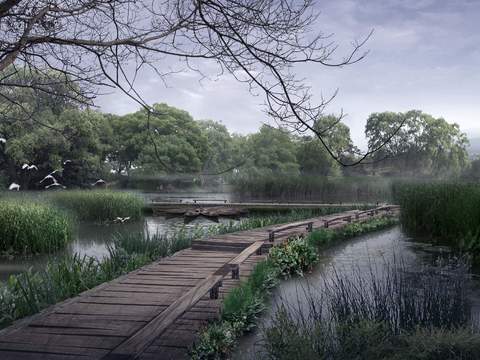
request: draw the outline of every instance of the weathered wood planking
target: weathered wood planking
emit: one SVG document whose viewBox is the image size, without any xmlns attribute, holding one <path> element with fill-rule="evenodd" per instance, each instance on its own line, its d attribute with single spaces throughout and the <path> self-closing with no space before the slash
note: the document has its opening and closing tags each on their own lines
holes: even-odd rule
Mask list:
<svg viewBox="0 0 480 360">
<path fill-rule="evenodd" d="M 192 248 L 179 251 L 170 257 L 156 261 L 126 275 L 97 287 L 49 308 L 39 314 L 17 322 L 9 328 L 0 331 L 0 359 L 140 359 L 175 359 L 188 358 L 188 349 L 197 338 L 200 329 L 208 322 L 218 317 L 223 297 L 243 279 L 247 278 L 256 264 L 266 257 L 258 251 L 268 246 L 269 231 L 282 226 L 271 226 L 258 229 L 216 236 L 196 242 Z M 305 220 L 312 222 L 313 228 L 322 228 L 327 220 L 332 228 L 343 226 L 349 218 L 353 221 L 363 221 L 382 212 L 396 211 L 396 208 L 383 207 L 373 211 L 349 212 Z M 286 223 L 283 231 L 275 236 L 275 245 L 290 235 L 307 232 L 305 228 L 290 228 Z M 209 293 L 213 287 L 219 299 L 211 299 Z M 227 276 L 235 268 L 235 276 Z"/>
</svg>

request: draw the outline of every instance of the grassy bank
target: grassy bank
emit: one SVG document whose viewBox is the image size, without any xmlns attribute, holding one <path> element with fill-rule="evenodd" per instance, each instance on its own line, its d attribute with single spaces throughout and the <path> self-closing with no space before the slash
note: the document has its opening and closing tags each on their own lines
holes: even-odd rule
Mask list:
<svg viewBox="0 0 480 360">
<path fill-rule="evenodd" d="M 325 203 L 348 202 L 360 203 L 365 202 L 372 203 L 390 201 L 391 197 L 390 188 L 390 180 L 378 177 L 340 177 L 336 178 L 332 177 L 308 176 L 264 176 L 253 177 L 240 177 L 235 179 L 232 184 L 234 192 L 237 196 L 243 199 L 274 199 L 280 201 L 316 201 Z"/>
<path fill-rule="evenodd" d="M 337 242 L 369 232 L 386 228 L 398 223 L 396 219 L 384 217 L 370 220 L 363 223 L 352 223 L 339 230 L 329 229 L 323 229 L 319 231 L 315 231 L 305 238 L 295 237 L 283 245 L 271 249 L 268 259 L 256 265 L 249 278 L 228 294 L 224 300 L 220 321 L 210 324 L 202 333 L 200 339 L 192 350 L 191 357 L 196 360 L 211 359 L 227 359 L 239 337 L 253 328 L 259 315 L 265 308 L 269 295 L 269 290 L 274 287 L 281 278 L 296 275 L 301 275 L 307 270 L 314 266 L 318 259 L 317 253 L 319 248 L 329 246 Z"/>
<path fill-rule="evenodd" d="M 72 234 L 72 221 L 67 215 L 50 205 L 16 200 L 2 200 L 0 203 L 0 253 L 7 255 L 25 255 L 41 253 L 52 253 L 62 248 L 71 240 Z"/>
<path fill-rule="evenodd" d="M 452 183 L 433 183 L 410 184 L 400 183 L 394 185 L 393 190 L 395 201 L 402 207 L 401 218 L 401 223 L 406 230 L 418 235 L 446 242 L 452 246 L 471 253 L 478 258 L 480 254 L 480 185 L 476 184 Z"/>
<path fill-rule="evenodd" d="M 108 221 L 112 221 L 118 217 L 129 217 L 133 220 L 139 219 L 142 214 L 142 210 L 144 203 L 141 198 L 131 193 L 125 192 L 120 192 L 104 190 L 92 191 L 64 191 L 52 193 L 46 195 L 47 200 L 51 201 L 55 205 L 72 213 L 80 220 L 101 222 Z"/>
</svg>

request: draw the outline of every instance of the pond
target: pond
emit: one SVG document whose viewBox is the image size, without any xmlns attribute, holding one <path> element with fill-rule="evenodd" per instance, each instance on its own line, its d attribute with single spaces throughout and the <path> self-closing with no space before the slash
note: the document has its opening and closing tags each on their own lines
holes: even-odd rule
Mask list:
<svg viewBox="0 0 480 360">
<path fill-rule="evenodd" d="M 161 216 L 145 216 L 142 221 L 120 224 L 100 225 L 89 222 L 81 222 L 75 228 L 74 238 L 67 248 L 61 252 L 54 254 L 56 256 L 77 253 L 83 255 L 91 256 L 99 259 L 109 254 L 107 247 L 117 233 L 143 232 L 153 234 L 166 234 L 171 233 L 181 228 L 192 229 L 199 227 L 207 227 L 217 223 L 202 217 L 199 217 L 185 225 L 183 217 L 169 218 Z M 9 275 L 19 273 L 26 270 L 30 267 L 36 268 L 40 268 L 47 262 L 51 255 L 43 255 L 24 258 L 0 258 L 0 281 L 6 280 Z M 147 203 L 154 199 L 159 199 L 173 201 L 192 202 L 196 200 L 208 201 L 208 199 L 225 199 L 230 200 L 227 193 L 201 192 L 156 193 L 148 193 L 136 192 L 143 197 Z M 227 223 L 231 221 L 235 222 L 237 221 L 230 218 L 219 218 L 219 223 Z M 33 197 L 40 195 L 34 192 L 31 192 L 27 195 Z"/>
<path fill-rule="evenodd" d="M 399 226 L 395 228 L 359 237 L 332 248 L 321 253 L 320 263 L 316 266 L 313 272 L 302 278 L 297 277 L 281 282 L 273 292 L 269 306 L 258 322 L 258 328 L 248 335 L 242 338 L 233 358 L 237 360 L 258 359 L 262 351 L 262 330 L 270 325 L 276 311 L 281 304 L 292 304 L 296 308 L 306 308 L 308 301 L 305 290 L 309 289 L 321 293 L 325 282 L 339 276 L 351 275 L 352 269 L 356 272 L 370 272 L 372 267 L 381 274 L 382 267 L 401 258 L 410 272 L 415 275 L 422 271 L 437 264 L 440 258 L 447 258 L 452 255 L 447 247 L 435 246 L 412 239 L 403 233 Z M 478 324 L 478 320 L 480 313 L 480 284 L 476 275 L 472 275 L 472 285 L 469 289 L 469 296 L 472 321 Z"/>
</svg>

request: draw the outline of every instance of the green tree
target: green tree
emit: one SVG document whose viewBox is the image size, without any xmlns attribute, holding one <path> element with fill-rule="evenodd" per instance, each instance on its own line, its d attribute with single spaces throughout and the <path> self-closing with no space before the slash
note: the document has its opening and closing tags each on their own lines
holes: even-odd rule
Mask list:
<svg viewBox="0 0 480 360">
<path fill-rule="evenodd" d="M 203 134 L 207 140 L 208 147 L 206 157 L 203 166 L 203 172 L 212 174 L 220 173 L 235 165 L 233 161 L 234 157 L 233 152 L 234 146 L 232 138 L 227 128 L 221 123 L 211 120 L 198 121 Z"/>
<path fill-rule="evenodd" d="M 375 171 L 380 171 L 394 174 L 430 176 L 441 177 L 458 176 L 468 164 L 468 158 L 467 149 L 468 141 L 466 134 L 462 132 L 457 124 L 450 124 L 442 118 L 435 118 L 416 109 L 405 113 L 396 113 L 388 112 L 371 114 L 367 121 L 365 133 L 371 148 L 376 148 L 385 141 L 400 124 L 404 123 L 403 127 L 392 137 L 390 142 L 379 151 L 374 154 L 373 159 L 376 163 L 374 167 Z"/>
<path fill-rule="evenodd" d="M 249 158 L 246 167 L 256 172 L 263 173 L 284 173 L 297 174 L 299 171 L 299 166 L 296 158 L 297 144 L 289 132 L 281 128 L 274 128 L 270 126 L 263 125 L 257 133 L 248 136 L 245 142 L 245 152 L 249 154 Z"/>
<path fill-rule="evenodd" d="M 146 173 L 160 172 L 165 173 L 195 173 L 200 171 L 207 157 L 208 151 L 207 139 L 197 122 L 185 111 L 163 104 L 154 104 L 155 114 L 150 116 L 147 112 L 143 110 L 120 117 L 110 115 L 108 119 L 112 128 L 113 138 L 110 144 L 110 150 L 108 157 L 117 172 L 124 171 L 128 173 L 133 169 Z"/>
<path fill-rule="evenodd" d="M 340 166 L 330 155 L 320 141 L 318 137 L 314 136 L 302 136 L 299 141 L 299 145 L 297 151 L 297 157 L 301 173 L 306 174 L 329 176 L 338 176 L 342 174 Z M 322 117 L 316 121 L 314 126 L 317 131 L 323 133 L 323 137 L 330 149 L 341 159 L 346 161 L 351 157 L 354 149 L 350 134 L 350 129 L 342 123 L 338 123 L 338 119 L 332 115 Z"/>
</svg>

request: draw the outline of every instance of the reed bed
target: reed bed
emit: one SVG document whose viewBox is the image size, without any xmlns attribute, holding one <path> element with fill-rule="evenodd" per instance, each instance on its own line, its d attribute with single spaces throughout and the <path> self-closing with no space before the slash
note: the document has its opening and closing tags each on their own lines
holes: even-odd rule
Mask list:
<svg viewBox="0 0 480 360">
<path fill-rule="evenodd" d="M 456 183 L 398 183 L 393 186 L 395 201 L 402 207 L 401 222 L 405 229 L 419 235 L 447 242 L 454 247 L 471 252 L 476 256 L 480 255 L 480 185 L 476 184 Z"/>
<path fill-rule="evenodd" d="M 25 255 L 41 253 L 52 253 L 62 248 L 71 240 L 73 223 L 71 219 L 68 215 L 63 213 L 51 205 L 32 202 L 25 202 L 17 200 L 2 200 L 0 203 L 0 253 L 7 255 Z"/>
<path fill-rule="evenodd" d="M 119 217 L 129 217 L 133 220 L 139 219 L 142 215 L 142 211 L 144 204 L 143 200 L 138 196 L 131 193 L 125 192 L 102 190 L 95 190 L 89 191 L 75 190 L 73 191 L 67 191 L 57 192 L 46 195 L 47 200 L 51 201 L 55 205 L 72 213 L 80 220 L 85 221 L 94 221 L 99 222 L 112 221 Z"/>
<path fill-rule="evenodd" d="M 480 350 L 480 335 L 473 326 L 467 297 L 469 265 L 464 259 L 452 258 L 449 262 L 419 273 L 414 276 L 400 258 L 378 268 L 376 263 L 361 271 L 353 266 L 351 272 L 341 274 L 335 270 L 332 280 L 325 282 L 323 291 L 307 287 L 297 296 L 306 300 L 298 303 L 285 301 L 280 304 L 271 324 L 264 330 L 264 343 L 265 359 L 362 359 L 379 360 L 422 359 L 427 360 L 450 359 L 476 359 Z"/>
<path fill-rule="evenodd" d="M 263 199 L 282 201 L 313 201 L 325 203 L 350 202 L 354 203 L 367 202 L 373 203 L 378 202 L 391 201 L 390 184 L 390 180 L 378 177 L 328 177 L 300 175 L 264 175 L 253 177 L 240 177 L 233 180 L 233 187 L 235 195 L 242 199 L 254 199 L 258 200 Z"/>
</svg>

